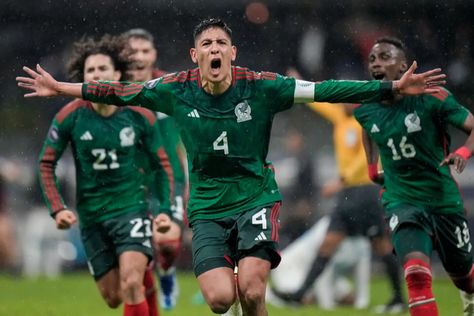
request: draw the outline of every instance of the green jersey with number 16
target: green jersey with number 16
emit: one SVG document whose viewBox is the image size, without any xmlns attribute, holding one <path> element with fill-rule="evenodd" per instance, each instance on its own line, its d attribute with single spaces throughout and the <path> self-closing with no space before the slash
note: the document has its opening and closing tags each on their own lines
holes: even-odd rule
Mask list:
<svg viewBox="0 0 474 316">
<path fill-rule="evenodd" d="M 281 200 L 280 194 L 274 178 L 274 171 L 271 164 L 266 161 L 273 118 L 276 113 L 290 108 L 294 102 L 318 101 L 339 102 L 376 101 L 391 93 L 391 82 L 383 83 L 376 81 L 327 81 L 316 83 L 301 81 L 267 72 L 258 73 L 244 68 L 232 67 L 232 84 L 223 94 L 215 96 L 206 93 L 201 86 L 199 68 L 172 74 L 141 84 L 113 82 L 93 82 L 82 85 L 83 98 L 97 102 L 110 103 L 119 105 L 132 104 L 139 105 L 174 116 L 187 153 L 189 173 L 190 195 L 187 212 L 190 223 L 198 219 L 216 219 Z"/>
<path fill-rule="evenodd" d="M 383 203 L 411 203 L 417 205 L 434 208 L 441 213 L 463 212 L 463 203 L 457 185 L 451 174 L 449 166 L 438 166 L 449 151 L 450 138 L 447 132 L 448 123 L 461 129 L 469 112 L 455 100 L 451 93 L 444 89 L 440 89 L 436 94 L 406 97 L 393 104 L 373 103 L 363 104 L 355 110 L 354 115 L 373 141 L 377 144 L 384 172 L 384 182 Z"/>
</svg>

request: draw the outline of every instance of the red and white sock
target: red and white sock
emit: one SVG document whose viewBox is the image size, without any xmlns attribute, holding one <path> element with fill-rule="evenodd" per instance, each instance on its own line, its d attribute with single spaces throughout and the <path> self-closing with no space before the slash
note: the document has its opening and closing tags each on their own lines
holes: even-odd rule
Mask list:
<svg viewBox="0 0 474 316">
<path fill-rule="evenodd" d="M 149 310 L 148 305 L 146 300 L 145 300 L 140 303 L 136 304 L 124 304 L 124 310 L 123 315 L 126 316 L 142 316 L 149 315 Z"/>
<path fill-rule="evenodd" d="M 157 300 L 155 283 L 153 273 L 151 268 L 147 268 L 145 272 L 143 284 L 145 288 L 145 293 L 146 301 L 148 305 L 149 316 L 159 316 L 159 308 Z"/>
<path fill-rule="evenodd" d="M 409 299 L 408 303 L 410 314 L 412 316 L 438 316 L 438 309 L 432 291 L 432 278 L 431 269 L 429 264 L 419 259 L 410 259 L 404 266 L 405 278 L 408 289 L 408 295 Z"/>
</svg>

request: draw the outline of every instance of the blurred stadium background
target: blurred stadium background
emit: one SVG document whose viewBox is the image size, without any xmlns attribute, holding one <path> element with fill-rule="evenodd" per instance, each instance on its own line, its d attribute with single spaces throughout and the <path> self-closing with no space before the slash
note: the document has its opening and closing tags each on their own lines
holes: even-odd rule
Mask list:
<svg viewBox="0 0 474 316">
<path fill-rule="evenodd" d="M 43 206 L 35 177 L 36 159 L 53 115 L 68 100 L 59 98 L 45 100 L 35 99 L 25 100 L 14 82 L 23 65 L 33 66 L 38 62 L 59 79 L 66 79 L 64 69 L 71 43 L 84 35 L 118 34 L 133 27 L 147 28 L 155 37 L 160 68 L 171 71 L 194 67 L 188 55 L 192 42 L 192 28 L 201 18 L 217 16 L 225 19 L 234 31 L 234 43 L 238 48 L 237 64 L 257 70 L 269 70 L 284 74 L 291 67 L 298 69 L 305 79 L 317 81 L 327 79 L 367 79 L 366 56 L 374 40 L 381 35 L 394 35 L 404 40 L 410 51 L 410 56 L 418 61 L 420 71 L 441 66 L 448 76 L 448 87 L 462 104 L 473 110 L 474 62 L 474 0 L 432 1 L 428 0 L 392 1 L 364 0 L 206 0 L 116 0 L 89 1 L 51 0 L 23 1 L 1 0 L 0 7 L 0 161 L 3 212 L 11 217 L 14 234 L 14 262 L 4 271 L 29 275 L 57 273 L 85 267 L 80 250 L 69 247 L 77 244 L 77 232 L 49 236 L 52 240 L 65 239 L 64 243 L 48 245 L 48 240 L 34 239 L 54 230 L 53 221 L 35 211 Z M 278 177 L 285 199 L 282 215 L 282 244 L 286 244 L 312 225 L 315 219 L 331 210 L 331 203 L 317 196 L 318 187 L 336 174 L 333 156 L 331 126 L 303 106 L 297 106 L 279 116 L 275 123 L 269 158 L 276 163 Z M 474 163 L 471 162 L 464 174 L 458 177 L 468 211 L 474 209 Z M 62 163 L 61 176 L 68 204 L 73 206 L 74 187 L 72 161 L 66 157 Z M 185 269 L 190 267 L 189 249 L 185 249 L 180 259 L 180 266 Z M 301 148 L 288 145 L 288 137 L 295 134 L 303 140 Z M 461 144 L 462 134 L 455 132 L 452 137 L 454 146 Z M 48 252 L 52 252 L 42 268 L 37 261 Z M 7 289 L 0 286 L 0 297 Z M 59 270 L 47 269 L 58 265 Z"/>
</svg>

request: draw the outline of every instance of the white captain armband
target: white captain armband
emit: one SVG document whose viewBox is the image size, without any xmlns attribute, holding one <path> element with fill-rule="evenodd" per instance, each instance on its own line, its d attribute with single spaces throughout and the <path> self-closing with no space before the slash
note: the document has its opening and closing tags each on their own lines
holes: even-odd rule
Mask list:
<svg viewBox="0 0 474 316">
<path fill-rule="evenodd" d="M 310 102 L 314 101 L 315 84 L 316 83 L 302 80 L 295 79 L 294 103 L 303 103 Z"/>
</svg>

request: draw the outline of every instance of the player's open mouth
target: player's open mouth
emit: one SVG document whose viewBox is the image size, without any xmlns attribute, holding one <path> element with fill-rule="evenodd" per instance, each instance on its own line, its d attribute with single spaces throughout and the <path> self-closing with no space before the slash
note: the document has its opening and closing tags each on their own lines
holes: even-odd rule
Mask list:
<svg viewBox="0 0 474 316">
<path fill-rule="evenodd" d="M 385 74 L 380 72 L 373 72 L 372 75 L 373 78 L 377 80 L 383 80 L 385 78 Z"/>
<path fill-rule="evenodd" d="M 218 75 L 221 67 L 221 60 L 220 58 L 216 58 L 211 60 L 211 74 L 216 75 Z"/>
<path fill-rule="evenodd" d="M 132 64 L 131 62 L 130 69 L 133 70 L 141 70 L 145 69 L 145 64 L 141 62 L 133 62 Z"/>
</svg>

